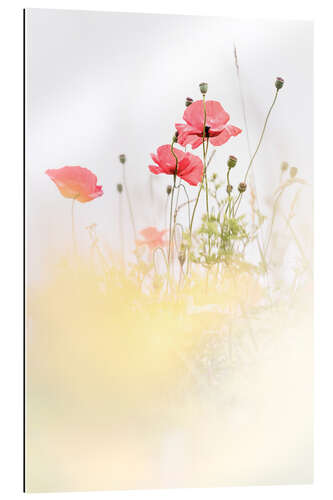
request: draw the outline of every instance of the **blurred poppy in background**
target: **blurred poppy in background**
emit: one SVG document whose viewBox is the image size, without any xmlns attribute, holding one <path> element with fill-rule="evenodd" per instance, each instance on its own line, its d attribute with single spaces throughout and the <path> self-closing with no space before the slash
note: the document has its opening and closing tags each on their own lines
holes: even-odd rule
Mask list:
<svg viewBox="0 0 333 500">
<path fill-rule="evenodd" d="M 50 169 L 45 172 L 56 185 L 63 196 L 67 198 L 71 198 L 83 203 L 91 201 L 98 197 L 102 196 L 103 194 L 102 186 L 97 185 L 97 177 L 89 170 L 80 166 L 65 166 L 58 169 Z"/>
</svg>

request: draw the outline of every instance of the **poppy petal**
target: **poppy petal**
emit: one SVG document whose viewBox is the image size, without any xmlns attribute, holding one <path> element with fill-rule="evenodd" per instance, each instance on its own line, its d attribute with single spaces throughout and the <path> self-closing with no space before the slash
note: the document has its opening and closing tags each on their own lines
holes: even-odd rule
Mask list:
<svg viewBox="0 0 333 500">
<path fill-rule="evenodd" d="M 219 146 L 225 143 L 233 136 L 237 136 L 242 130 L 232 125 L 227 125 L 222 131 L 220 134 L 214 137 L 210 138 L 210 140 L 211 144 L 215 146 Z"/>
</svg>

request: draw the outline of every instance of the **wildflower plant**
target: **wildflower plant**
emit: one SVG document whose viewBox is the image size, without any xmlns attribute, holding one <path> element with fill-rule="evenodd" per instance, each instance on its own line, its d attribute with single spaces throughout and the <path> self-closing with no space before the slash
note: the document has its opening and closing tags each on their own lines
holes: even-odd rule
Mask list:
<svg viewBox="0 0 333 500">
<path fill-rule="evenodd" d="M 259 247 L 259 234 L 265 219 L 258 207 L 252 206 L 252 225 L 246 213 L 242 212 L 242 201 L 248 190 L 248 176 L 254 165 L 256 156 L 262 144 L 268 121 L 280 91 L 285 83 L 279 76 L 275 82 L 275 92 L 273 101 L 267 113 L 257 146 L 246 168 L 235 155 L 230 155 L 225 165 L 211 173 L 216 148 L 222 147 L 228 140 L 233 140 L 237 149 L 237 137 L 243 130 L 229 123 L 230 117 L 219 101 L 206 99 L 210 88 L 207 83 L 199 83 L 199 90 L 203 99 L 185 98 L 184 123 L 175 123 L 175 131 L 169 144 L 161 145 L 151 156 L 153 163 L 149 165 L 150 172 L 155 175 L 164 174 L 173 178 L 166 190 L 166 209 L 170 211 L 164 228 L 149 226 L 138 231 L 142 238 L 137 237 L 135 216 L 126 177 L 127 156 L 120 153 L 119 160 L 122 171 L 122 182 L 116 186 L 119 196 L 119 225 L 122 259 L 124 263 L 124 219 L 122 201 L 124 191 L 135 239 L 135 263 L 130 264 L 130 275 L 137 278 L 141 286 L 144 280 L 146 290 L 163 289 L 166 295 L 192 288 L 196 274 L 206 273 L 205 290 L 210 286 L 210 278 L 222 276 L 228 267 L 233 266 L 237 269 L 241 266 L 248 265 L 247 248 L 250 243 L 257 240 L 260 251 L 260 263 L 256 266 L 251 263 L 251 268 L 259 273 L 267 272 L 267 253 L 272 236 L 278 201 L 288 185 L 297 182 L 297 169 L 284 162 L 281 168 L 281 175 L 289 169 L 289 178 L 281 187 L 274 205 L 272 225 L 264 248 Z M 96 184 L 97 178 L 87 170 L 80 167 L 65 167 L 57 170 L 48 170 L 47 174 L 57 185 L 62 194 L 75 200 L 87 202 L 103 194 L 102 188 Z M 180 224 L 177 218 L 180 210 L 188 210 L 188 222 Z M 199 200 L 203 195 L 205 210 L 199 221 L 197 215 Z M 197 190 L 194 198 L 190 200 L 187 188 L 188 184 Z M 75 248 L 74 217 L 72 213 L 73 239 Z M 196 154 L 191 153 L 188 148 L 194 149 Z"/>
<path fill-rule="evenodd" d="M 237 156 L 237 140 L 243 130 L 229 123 L 230 117 L 218 101 L 206 99 L 210 89 L 206 82 L 199 85 L 202 99 L 185 98 L 184 123 L 175 123 L 175 131 L 170 134 L 171 140 L 157 148 L 156 153 L 151 153 L 152 163 L 147 166 L 152 175 L 166 174 L 170 180 L 164 192 L 164 213 L 156 225 L 148 225 L 137 230 L 135 204 L 131 198 L 126 176 L 127 156 L 120 153 L 121 182 L 116 183 L 114 192 L 119 198 L 119 237 L 121 253 L 120 267 L 111 250 L 103 249 L 101 236 L 96 233 L 96 223 L 87 227 L 91 243 L 91 256 L 100 261 L 99 268 L 104 271 L 103 288 L 106 294 L 109 287 L 118 289 L 120 296 L 129 286 L 131 299 L 128 307 L 146 308 L 146 296 L 161 310 L 166 308 L 175 321 L 181 311 L 185 316 L 206 311 L 234 316 L 237 309 L 241 317 L 249 319 L 253 307 L 272 305 L 272 287 L 270 273 L 284 257 L 276 254 L 274 243 L 278 236 L 277 220 L 282 223 L 299 251 L 300 262 L 295 272 L 295 283 L 300 281 L 310 266 L 299 238 L 293 226 L 293 219 L 300 190 L 307 183 L 298 175 L 298 169 L 284 161 L 281 165 L 279 186 L 273 195 L 271 214 L 263 214 L 260 210 L 250 173 L 255 167 L 256 155 L 261 147 L 272 111 L 285 81 L 279 76 L 276 80 L 273 101 L 263 122 L 257 145 L 247 164 Z M 97 185 L 96 175 L 80 167 L 65 167 L 57 170 L 48 170 L 47 174 L 56 183 L 62 195 L 75 201 L 88 202 L 102 195 L 102 187 Z M 130 249 L 133 258 L 126 258 L 125 240 L 126 218 L 123 208 L 125 202 L 134 238 Z M 234 152 L 222 164 L 216 160 L 216 151 L 228 141 L 232 141 Z M 299 186 L 287 213 L 282 212 L 281 201 L 293 186 Z M 78 256 L 74 227 L 74 212 L 72 212 L 74 255 Z M 255 261 L 250 255 L 257 244 L 259 260 Z M 248 326 L 255 347 L 255 337 L 248 322 Z M 154 204 L 155 196 L 150 196 L 151 204 Z M 253 296 L 244 296 L 250 289 Z"/>
<path fill-rule="evenodd" d="M 82 477 L 95 487 L 123 489 L 132 488 L 217 485 L 219 480 L 267 481 L 266 457 L 277 458 L 270 463 L 278 483 L 285 479 L 285 456 L 290 456 L 303 481 L 304 449 L 310 466 L 310 443 L 311 397 L 312 307 L 311 222 L 298 213 L 309 214 L 308 184 L 293 141 L 288 144 L 289 157 L 282 157 L 278 109 L 289 90 L 283 78 L 261 75 L 261 86 L 268 85 L 268 98 L 256 105 L 258 127 L 249 129 L 238 57 L 235 47 L 235 86 L 222 93 L 229 79 L 215 86 L 212 81 L 192 82 L 183 93 L 173 81 L 159 111 L 158 88 L 149 95 L 146 85 L 125 85 L 118 100 L 105 108 L 114 111 L 101 136 L 106 137 L 113 122 L 110 144 L 119 144 L 106 158 L 108 147 L 88 156 L 82 166 L 49 164 L 41 178 L 49 189 L 50 210 L 34 228 L 45 230 L 47 252 L 35 252 L 44 273 L 36 278 L 28 258 L 26 369 L 27 457 L 37 463 L 30 474 L 53 490 L 59 474 L 71 491 Z M 59 225 L 65 238 L 54 243 L 54 226 Z M 305 135 L 295 126 L 294 134 L 302 141 Z M 129 88 L 135 89 L 127 99 L 122 97 Z M 265 166 L 258 155 L 266 151 Z M 165 113 L 169 114 L 167 123 L 160 123 Z M 48 451 L 42 443 L 54 443 Z M 126 60 L 131 48 L 126 45 Z M 269 149 L 271 137 L 276 143 Z M 50 469 L 49 479 L 43 472 Z M 298 463 L 295 448 L 300 451 Z"/>
</svg>

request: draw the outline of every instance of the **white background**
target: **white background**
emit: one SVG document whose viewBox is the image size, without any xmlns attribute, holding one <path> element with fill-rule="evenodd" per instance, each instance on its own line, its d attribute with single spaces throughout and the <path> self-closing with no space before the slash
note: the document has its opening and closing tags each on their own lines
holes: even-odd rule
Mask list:
<svg viewBox="0 0 333 500">
<path fill-rule="evenodd" d="M 22 16 L 21 11 L 22 7 L 65 8 L 183 14 L 218 15 L 240 18 L 315 19 L 315 78 L 316 84 L 315 107 L 315 196 L 316 320 L 315 330 L 316 346 L 316 413 L 315 484 L 311 486 L 228 488 L 221 490 L 194 490 L 68 494 L 75 497 L 102 498 L 107 496 L 113 498 L 221 498 L 276 498 L 286 497 L 319 498 L 328 498 L 332 496 L 331 456 L 332 452 L 332 358 L 333 346 L 331 321 L 331 294 L 330 281 L 332 277 L 332 229 L 330 201 L 333 183 L 330 150 L 332 138 L 331 126 L 332 108 L 331 88 L 333 79 L 331 65 L 332 30 L 329 12 L 324 7 L 324 2 L 315 2 L 307 6 L 302 1 L 234 1 L 231 5 L 215 1 L 210 2 L 208 11 L 207 2 L 182 1 L 154 2 L 131 2 L 123 0 L 121 4 L 111 1 L 79 2 L 36 2 L 27 6 L 19 2 L 11 2 L 10 6 L 2 9 L 1 44 L 1 142 L 2 146 L 1 247 L 1 279 L 2 289 L 1 312 L 2 358 L 0 363 L 2 404 L 0 433 L 1 453 L 1 492 L 4 498 L 19 498 L 22 494 L 22 262 L 22 42 Z"/>
</svg>

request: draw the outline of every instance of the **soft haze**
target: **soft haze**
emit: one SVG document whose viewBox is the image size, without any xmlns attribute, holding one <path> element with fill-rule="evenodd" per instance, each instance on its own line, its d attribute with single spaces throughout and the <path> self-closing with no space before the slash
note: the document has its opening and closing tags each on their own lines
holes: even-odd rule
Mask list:
<svg viewBox="0 0 333 500">
<path fill-rule="evenodd" d="M 273 98 L 275 76 L 283 76 L 286 81 L 272 115 L 264 141 L 255 163 L 255 174 L 261 209 L 265 212 L 265 201 L 278 184 L 280 162 L 285 160 L 298 167 L 301 176 L 311 183 L 313 118 L 312 101 L 312 23 L 300 21 L 245 21 L 204 17 L 28 9 L 26 37 L 27 74 L 26 103 L 26 156 L 28 269 L 30 281 L 43 275 L 47 253 L 50 248 L 61 253 L 69 246 L 71 235 L 70 211 L 72 202 L 63 198 L 45 174 L 45 170 L 68 165 L 82 165 L 94 171 L 106 194 L 98 200 L 76 206 L 77 231 L 82 252 L 88 245 L 87 225 L 96 221 L 99 234 L 115 248 L 119 248 L 118 205 L 117 182 L 122 181 L 118 154 L 127 154 L 127 173 L 138 229 L 153 224 L 160 228 L 164 227 L 165 187 L 171 181 L 165 175 L 151 177 L 147 167 L 150 162 L 150 154 L 160 145 L 169 143 L 174 132 L 174 123 L 182 120 L 186 95 L 200 100 L 198 85 L 202 80 L 209 83 L 208 99 L 219 100 L 231 116 L 230 123 L 245 129 L 233 53 L 233 43 L 237 46 L 252 152 L 256 146 L 267 110 Z M 210 170 L 223 172 L 227 156 L 234 153 L 239 159 L 238 182 L 248 163 L 248 148 L 245 132 L 219 148 Z M 127 249 L 133 248 L 133 237 L 126 210 L 124 215 L 128 221 Z M 307 199 L 302 209 L 308 226 L 312 216 Z M 151 199 L 150 181 L 153 187 L 153 204 Z M 199 147 L 194 154 L 202 154 Z"/>
</svg>

